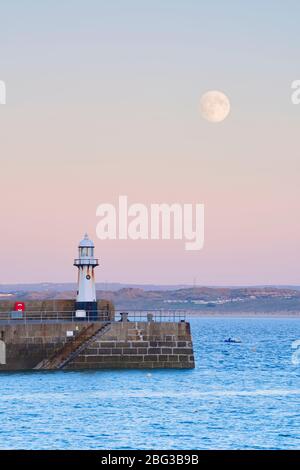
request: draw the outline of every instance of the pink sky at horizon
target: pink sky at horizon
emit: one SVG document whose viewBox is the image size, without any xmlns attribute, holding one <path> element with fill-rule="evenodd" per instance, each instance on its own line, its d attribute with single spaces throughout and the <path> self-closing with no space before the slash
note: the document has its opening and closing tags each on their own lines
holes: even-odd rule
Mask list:
<svg viewBox="0 0 300 470">
<path fill-rule="evenodd" d="M 0 107 L 1 213 L 0 258 L 0 283 L 39 282 L 76 282 L 77 273 L 72 261 L 77 255 L 77 246 L 86 231 L 94 241 L 101 266 L 96 271 L 96 282 L 178 284 L 219 285 L 300 285 L 299 237 L 300 233 L 299 136 L 300 106 L 292 105 L 290 85 L 300 72 L 296 65 L 297 50 L 295 39 L 299 33 L 296 21 L 285 15 L 283 5 L 275 7 L 273 21 L 269 23 L 269 10 L 262 9 L 258 28 L 254 2 L 246 14 L 236 6 L 234 18 L 219 1 L 213 6 L 200 6 L 189 0 L 185 7 L 176 2 L 166 12 L 156 0 L 147 11 L 131 0 L 132 9 L 117 8 L 89 0 L 85 13 L 75 1 L 70 23 L 68 9 L 58 3 L 36 9 L 21 7 L 17 16 L 12 5 L 3 6 L 3 27 L 0 33 L 1 78 L 7 84 L 7 104 Z M 205 203 L 205 246 L 201 252 L 184 251 L 184 241 L 101 241 L 96 238 L 96 208 L 101 203 L 115 203 L 122 194 L 128 196 L 129 203 Z M 202 119 L 199 112 L 199 99 L 208 89 L 221 89 L 231 100 L 231 113 L 224 122 L 214 125 Z M 10 40 L 9 26 L 14 24 L 20 33 Z M 242 26 L 247 30 L 256 25 L 256 37 L 244 34 Z M 289 35 L 280 40 L 276 35 L 279 27 Z M 203 14 L 215 30 L 201 25 Z"/>
</svg>

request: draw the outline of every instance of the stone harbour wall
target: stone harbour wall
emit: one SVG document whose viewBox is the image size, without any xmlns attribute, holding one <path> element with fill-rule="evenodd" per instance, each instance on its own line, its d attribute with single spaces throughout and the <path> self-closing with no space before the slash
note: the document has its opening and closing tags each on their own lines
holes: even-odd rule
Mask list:
<svg viewBox="0 0 300 470">
<path fill-rule="evenodd" d="M 70 369 L 92 369 L 117 368 L 194 368 L 195 364 L 190 327 L 190 323 L 184 322 L 117 322 L 111 324 L 110 329 L 102 336 L 98 338 L 91 344 L 78 356 L 66 366 Z"/>
<path fill-rule="evenodd" d="M 190 325 L 186 322 L 110 322 L 95 322 L 77 321 L 79 322 L 27 323 L 0 324 L 0 371 L 32 370 L 41 362 L 61 353 L 62 348 L 69 347 L 68 343 L 72 342 L 82 334 L 91 326 L 91 330 L 97 334 L 91 337 L 87 344 L 83 343 L 83 350 L 63 366 L 63 370 L 122 368 L 191 368 L 195 367 Z M 103 327 L 103 332 L 99 329 Z"/>
<path fill-rule="evenodd" d="M 5 350 L 5 361 L 0 359 L 0 371 L 27 370 L 33 369 L 39 362 L 49 357 L 65 345 L 69 341 L 73 339 L 67 336 L 67 332 L 73 331 L 74 335 L 79 334 L 86 325 L 86 322 L 80 322 L 76 323 L 72 322 L 65 322 L 63 323 L 44 324 L 36 323 L 27 323 L 8 325 L 0 325 L 0 339 Z"/>
</svg>

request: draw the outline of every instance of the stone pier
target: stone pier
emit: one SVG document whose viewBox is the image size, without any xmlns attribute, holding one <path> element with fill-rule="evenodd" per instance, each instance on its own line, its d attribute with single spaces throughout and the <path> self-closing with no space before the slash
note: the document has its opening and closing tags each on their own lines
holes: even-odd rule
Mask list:
<svg viewBox="0 0 300 470">
<path fill-rule="evenodd" d="M 67 322 L 47 324 L 33 323 L 16 323 L 9 325 L 0 324 L 0 371 L 28 370 L 34 369 L 40 364 L 57 364 L 57 368 L 66 370 L 89 369 L 125 368 L 194 368 L 194 356 L 189 323 L 185 322 L 102 322 Z M 76 338 L 79 346 L 78 355 L 72 345 Z M 66 353 L 72 354 L 69 361 Z M 56 361 L 56 357 L 64 359 Z"/>
<path fill-rule="evenodd" d="M 118 322 L 111 324 L 110 329 L 102 336 L 91 344 L 66 367 L 72 369 L 90 368 L 94 369 L 111 368 L 192 368 L 195 366 L 193 348 L 189 323 L 185 322 Z"/>
</svg>

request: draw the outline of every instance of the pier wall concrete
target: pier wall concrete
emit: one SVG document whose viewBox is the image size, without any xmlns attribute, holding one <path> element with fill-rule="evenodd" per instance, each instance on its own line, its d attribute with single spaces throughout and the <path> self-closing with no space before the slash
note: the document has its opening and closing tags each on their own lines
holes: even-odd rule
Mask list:
<svg viewBox="0 0 300 470">
<path fill-rule="evenodd" d="M 74 369 L 130 368 L 191 368 L 195 367 L 193 348 L 190 328 L 190 324 L 186 322 L 118 322 L 112 324 L 110 329 L 106 333 L 91 344 L 73 361 L 67 365 L 67 368 Z"/>
<path fill-rule="evenodd" d="M 112 322 L 108 330 L 97 338 L 82 351 L 73 361 L 68 363 L 64 368 L 69 370 L 86 369 L 124 368 L 194 368 L 194 362 L 193 349 L 189 323 L 185 322 Z M 80 333 L 91 323 L 87 322 L 63 322 L 61 323 L 41 323 L 0 324 L 1 356 L 0 371 L 30 370 L 42 361 L 49 358 Z M 72 331 L 74 336 L 68 336 Z"/>
<path fill-rule="evenodd" d="M 0 340 L 2 340 L 5 346 L 6 364 L 0 363 L 0 371 L 7 370 L 28 370 L 32 369 L 40 362 L 62 348 L 68 341 L 72 341 L 72 337 L 67 337 L 67 332 L 73 331 L 74 336 L 82 331 L 86 326 L 87 322 L 65 322 L 63 323 L 44 324 L 42 323 L 23 323 L 17 324 L 15 323 L 10 325 L 0 324 Z"/>
</svg>

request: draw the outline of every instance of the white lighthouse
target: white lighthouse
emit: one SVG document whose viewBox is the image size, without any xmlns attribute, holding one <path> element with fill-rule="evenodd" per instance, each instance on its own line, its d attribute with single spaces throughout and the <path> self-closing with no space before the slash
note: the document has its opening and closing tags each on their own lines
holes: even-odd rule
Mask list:
<svg viewBox="0 0 300 470">
<path fill-rule="evenodd" d="M 94 270 L 99 264 L 98 259 L 94 258 L 94 243 L 89 238 L 87 234 L 85 234 L 84 239 L 79 244 L 79 254 L 78 258 L 74 260 L 74 266 L 78 266 L 78 286 L 76 302 L 76 309 L 90 312 L 90 316 L 97 317 L 97 307 L 96 292 Z"/>
</svg>

